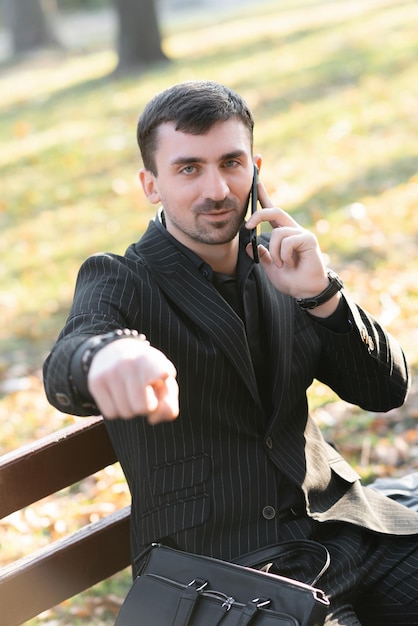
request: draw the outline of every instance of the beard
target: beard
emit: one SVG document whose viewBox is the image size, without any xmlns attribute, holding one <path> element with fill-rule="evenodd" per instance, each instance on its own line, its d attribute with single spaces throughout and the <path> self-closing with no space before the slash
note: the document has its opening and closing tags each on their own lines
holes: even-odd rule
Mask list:
<svg viewBox="0 0 418 626">
<path fill-rule="evenodd" d="M 224 200 L 217 202 L 209 200 L 193 207 L 192 212 L 194 220 L 183 220 L 174 215 L 166 205 L 164 205 L 164 212 L 175 228 L 179 230 L 190 239 L 199 243 L 214 245 L 219 245 L 228 243 L 234 239 L 243 225 L 248 206 L 243 207 L 236 201 L 228 198 Z M 205 219 L 205 215 L 227 210 L 224 220 L 220 218 L 216 220 Z"/>
</svg>

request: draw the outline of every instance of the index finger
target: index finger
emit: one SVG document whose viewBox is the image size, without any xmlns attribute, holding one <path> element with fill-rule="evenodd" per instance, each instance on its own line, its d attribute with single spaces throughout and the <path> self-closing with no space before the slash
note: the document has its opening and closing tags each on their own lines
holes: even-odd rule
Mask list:
<svg viewBox="0 0 418 626">
<path fill-rule="evenodd" d="M 256 226 L 262 222 L 269 222 L 272 228 L 289 227 L 297 228 L 301 228 L 299 224 L 286 212 L 278 207 L 272 208 L 264 208 L 259 211 L 251 217 L 257 217 L 257 221 L 254 220 L 253 225 L 255 222 Z M 251 228 L 251 222 L 250 225 Z"/>
<path fill-rule="evenodd" d="M 265 188 L 264 184 L 260 181 L 259 181 L 257 185 L 257 191 L 258 199 L 262 208 L 273 208 L 275 205 L 271 199 L 270 198 Z"/>
<path fill-rule="evenodd" d="M 268 221 L 273 228 L 276 228 L 284 226 L 297 227 L 301 227 L 288 213 L 276 206 L 269 196 L 263 183 L 259 182 L 257 186 L 258 199 L 261 205 L 262 209 L 261 211 L 256 211 L 248 220 L 246 224 L 248 224 L 248 228 L 254 228 L 262 222 Z"/>
<path fill-rule="evenodd" d="M 147 414 L 147 419 L 150 424 L 155 424 L 164 421 L 171 421 L 177 418 L 179 414 L 179 393 L 178 384 L 175 378 L 169 377 L 163 380 L 156 381 L 153 385 L 149 387 L 149 393 L 151 392 L 157 403 L 156 408 Z"/>
</svg>

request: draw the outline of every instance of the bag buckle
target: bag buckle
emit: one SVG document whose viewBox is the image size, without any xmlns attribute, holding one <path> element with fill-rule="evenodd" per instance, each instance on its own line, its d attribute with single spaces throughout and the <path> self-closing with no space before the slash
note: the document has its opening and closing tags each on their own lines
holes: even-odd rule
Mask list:
<svg viewBox="0 0 418 626">
<path fill-rule="evenodd" d="M 251 601 L 251 602 L 256 605 L 257 608 L 264 608 L 270 605 L 271 604 L 271 600 L 267 598 L 256 598 Z"/>
<path fill-rule="evenodd" d="M 207 586 L 209 582 L 202 579 L 194 579 L 189 583 L 188 583 L 187 587 L 192 587 L 192 586 L 196 587 L 196 592 L 200 592 L 204 590 Z"/>
</svg>

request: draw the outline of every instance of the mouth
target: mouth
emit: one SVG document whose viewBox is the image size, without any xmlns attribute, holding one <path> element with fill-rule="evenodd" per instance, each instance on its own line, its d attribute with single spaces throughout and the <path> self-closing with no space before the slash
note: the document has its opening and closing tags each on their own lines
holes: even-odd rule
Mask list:
<svg viewBox="0 0 418 626">
<path fill-rule="evenodd" d="M 196 209 L 199 214 L 213 216 L 226 215 L 230 213 L 236 209 L 236 204 L 231 198 L 227 198 L 221 201 L 215 201 L 207 200 L 196 207 Z"/>
<path fill-rule="evenodd" d="M 228 214 L 232 212 L 232 209 L 228 208 L 223 208 L 225 209 L 219 209 L 208 211 L 203 212 L 202 214 L 206 215 L 215 216 L 220 215 L 224 215 Z"/>
<path fill-rule="evenodd" d="M 232 210 L 230 209 L 226 209 L 224 210 L 219 210 L 201 213 L 202 216 L 212 221 L 218 222 L 228 220 L 231 214 L 232 214 Z"/>
</svg>

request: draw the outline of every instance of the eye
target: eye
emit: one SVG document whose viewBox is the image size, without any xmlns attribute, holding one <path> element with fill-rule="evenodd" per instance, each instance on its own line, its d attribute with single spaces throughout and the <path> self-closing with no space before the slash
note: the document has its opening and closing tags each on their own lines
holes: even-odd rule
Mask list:
<svg viewBox="0 0 418 626">
<path fill-rule="evenodd" d="M 194 165 L 185 165 L 180 171 L 180 172 L 185 174 L 188 175 L 192 174 L 196 172 L 196 166 Z"/>
<path fill-rule="evenodd" d="M 239 165 L 239 161 L 235 159 L 228 159 L 228 160 L 224 162 L 224 167 L 229 168 L 233 168 L 238 166 Z"/>
</svg>

